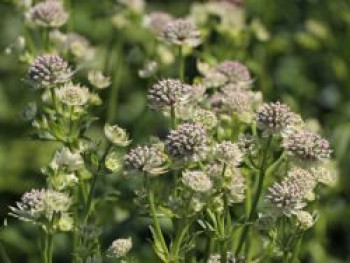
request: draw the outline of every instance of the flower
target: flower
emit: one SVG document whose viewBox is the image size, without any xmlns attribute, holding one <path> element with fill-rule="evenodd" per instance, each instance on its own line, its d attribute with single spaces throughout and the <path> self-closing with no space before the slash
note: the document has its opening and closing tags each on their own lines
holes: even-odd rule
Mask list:
<svg viewBox="0 0 350 263">
<path fill-rule="evenodd" d="M 295 183 L 291 180 L 285 180 L 280 183 L 275 182 L 269 189 L 266 198 L 273 207 L 278 211 L 289 217 L 292 214 L 303 208 L 305 205 L 302 200 L 303 200 L 303 192 L 299 185 Z"/>
<path fill-rule="evenodd" d="M 220 73 L 226 77 L 226 84 L 234 84 L 238 86 L 243 88 L 249 86 L 252 82 L 252 80 L 250 74 L 248 70 L 244 65 L 237 61 L 231 61 L 227 60 L 222 62 L 216 66 L 214 70 L 219 73 Z"/>
<path fill-rule="evenodd" d="M 216 127 L 218 121 L 216 116 L 212 111 L 203 109 L 198 109 L 194 111 L 193 116 L 191 116 L 192 119 L 194 123 L 197 123 L 203 126 L 205 129 L 210 130 Z"/>
<path fill-rule="evenodd" d="M 145 17 L 144 22 L 143 22 L 145 27 L 150 29 L 151 30 L 160 37 L 166 26 L 169 22 L 173 20 L 173 18 L 170 14 L 162 12 L 153 12 L 151 13 Z"/>
<path fill-rule="evenodd" d="M 337 184 L 338 180 L 338 175 L 337 171 L 335 167 L 333 167 L 332 163 L 330 163 L 326 162 L 326 163 L 318 165 L 312 168 L 311 171 L 315 178 L 318 182 L 327 186 L 333 187 Z"/>
<path fill-rule="evenodd" d="M 182 175 L 182 182 L 183 184 L 191 189 L 196 192 L 205 192 L 209 191 L 212 187 L 213 185 L 210 179 L 206 174 L 201 171 L 184 171 Z"/>
<path fill-rule="evenodd" d="M 56 151 L 56 152 L 50 164 L 50 167 L 55 170 L 60 169 L 65 169 L 69 171 L 75 171 L 81 169 L 84 164 L 84 161 L 82 157 L 79 152 L 73 152 L 66 147 L 65 147 L 57 151 Z"/>
<path fill-rule="evenodd" d="M 158 63 L 155 61 L 148 61 L 144 64 L 143 68 L 138 71 L 139 76 L 142 78 L 148 78 L 154 75 L 158 69 Z"/>
<path fill-rule="evenodd" d="M 125 165 L 127 170 L 131 171 L 144 173 L 145 172 L 151 175 L 157 175 L 162 174 L 166 172 L 166 166 L 165 164 L 167 159 L 166 156 L 159 145 L 155 144 L 150 146 L 139 146 L 131 150 L 124 158 Z"/>
<path fill-rule="evenodd" d="M 142 13 L 144 9 L 145 5 L 145 1 L 143 0 L 117 0 L 120 4 L 126 7 L 132 11 L 136 13 Z"/>
<path fill-rule="evenodd" d="M 147 95 L 148 100 L 150 108 L 157 110 L 170 110 L 170 108 L 174 108 L 179 106 L 181 104 L 185 103 L 187 97 L 189 93 L 190 86 L 182 84 L 179 80 L 173 79 L 165 79 L 159 81 L 150 88 Z"/>
<path fill-rule="evenodd" d="M 186 45 L 194 47 L 197 46 L 201 43 L 201 36 L 200 32 L 197 27 L 191 20 L 185 19 L 179 18 L 181 19 L 176 19 L 171 21 L 167 23 L 163 30 L 161 38 L 170 44 L 177 45 L 181 46 Z"/>
<path fill-rule="evenodd" d="M 236 84 L 232 84 L 225 86 L 222 90 L 220 94 L 222 95 L 221 99 L 223 111 L 225 112 L 232 113 L 239 113 L 237 114 L 249 113 L 253 111 L 254 98 L 254 94 L 253 92 L 248 90 L 242 89 L 236 86 Z"/>
<path fill-rule="evenodd" d="M 107 253 L 110 257 L 121 258 L 126 256 L 132 248 L 133 244 L 132 243 L 132 239 L 130 238 L 124 238 L 122 239 L 117 239 L 113 241 L 107 252 Z"/>
<path fill-rule="evenodd" d="M 75 85 L 71 83 L 65 85 L 57 90 L 57 96 L 60 101 L 67 105 L 72 106 L 82 106 L 86 104 L 89 101 L 90 95 L 88 88 L 79 85 Z"/>
<path fill-rule="evenodd" d="M 78 183 L 78 179 L 74 173 L 60 173 L 60 174 L 53 176 L 50 177 L 49 180 L 51 187 L 55 188 L 54 189 L 62 191 L 63 190 L 73 186 L 77 183 Z"/>
<path fill-rule="evenodd" d="M 88 79 L 91 84 L 98 89 L 103 89 L 108 87 L 111 83 L 110 78 L 103 75 L 103 73 L 99 71 L 91 70 L 93 71 L 89 71 L 88 75 Z"/>
<path fill-rule="evenodd" d="M 330 158 L 331 152 L 330 146 L 328 141 L 317 134 L 311 131 L 306 129 L 302 129 L 293 133 L 287 134 L 283 139 L 282 145 L 290 156 L 292 156 L 299 160 L 312 162 L 319 161 L 324 161 Z"/>
<path fill-rule="evenodd" d="M 64 83 L 68 81 L 72 75 L 71 71 L 68 66 L 67 62 L 63 60 L 60 56 L 56 55 L 43 55 L 37 57 L 29 68 L 28 73 L 29 79 L 38 86 L 42 86 L 47 87 L 55 85 Z"/>
<path fill-rule="evenodd" d="M 298 186 L 303 197 L 309 199 L 313 199 L 313 191 L 317 184 L 317 181 L 313 174 L 311 173 L 307 170 L 297 167 L 293 167 L 288 173 L 287 177 L 285 180 L 292 182 Z"/>
<path fill-rule="evenodd" d="M 68 18 L 68 14 L 67 13 L 64 9 L 61 2 L 59 1 L 46 1 L 39 3 L 30 9 L 27 15 L 30 21 L 37 25 L 45 27 L 59 27 L 63 25 L 67 22 Z"/>
<path fill-rule="evenodd" d="M 105 164 L 106 168 L 114 173 L 115 173 L 119 172 L 122 168 L 123 167 L 122 163 L 122 159 L 120 154 L 117 152 L 113 151 L 109 153 L 108 154 L 105 159 Z"/>
<path fill-rule="evenodd" d="M 171 131 L 166 140 L 165 145 L 166 149 L 170 156 L 177 160 L 182 161 L 187 161 L 200 159 L 206 151 L 208 140 L 206 132 L 203 126 L 199 124 L 195 123 L 184 123 L 179 125 L 177 129 Z"/>
<path fill-rule="evenodd" d="M 129 139 L 128 135 L 125 130 L 120 127 L 117 125 L 111 126 L 113 125 L 105 124 L 104 128 L 104 132 L 106 137 L 109 141 L 115 145 L 122 147 L 125 147 L 129 145 L 131 141 Z"/>
<path fill-rule="evenodd" d="M 229 198 L 229 202 L 234 203 L 240 203 L 244 201 L 245 199 L 246 181 L 244 177 L 239 173 L 235 172 L 229 183 L 226 186 L 226 187 L 228 191 L 227 193 Z"/>
<path fill-rule="evenodd" d="M 270 134 L 274 134 L 281 133 L 285 129 L 289 127 L 294 125 L 298 120 L 298 119 L 295 113 L 291 112 L 290 108 L 286 105 L 279 102 L 274 103 L 264 104 L 256 114 L 256 119 L 258 127 L 266 132 Z"/>
<path fill-rule="evenodd" d="M 214 156 L 218 161 L 228 165 L 238 166 L 242 161 L 243 159 L 243 154 L 239 148 L 238 145 L 229 141 L 223 141 L 215 146 L 214 151 Z"/>
<path fill-rule="evenodd" d="M 40 223 L 45 224 L 47 220 L 51 221 L 54 214 L 57 215 L 65 214 L 69 209 L 72 203 L 70 196 L 64 193 L 49 189 L 33 189 L 30 191 L 25 193 L 22 197 L 20 202 L 17 202 L 17 207 L 10 207 L 11 211 L 13 211 L 9 214 L 20 219 L 20 220 L 32 222 L 36 224 Z"/>
<path fill-rule="evenodd" d="M 69 215 L 65 213 L 64 215 L 63 213 L 58 223 L 58 226 L 61 231 L 66 232 L 70 231 L 72 230 L 74 225 L 74 221 L 72 217 Z"/>
<path fill-rule="evenodd" d="M 295 214 L 300 226 L 303 230 L 306 230 L 310 228 L 314 225 L 315 222 L 314 219 L 310 213 L 306 211 L 301 211 L 303 210 L 299 211 Z"/>
</svg>

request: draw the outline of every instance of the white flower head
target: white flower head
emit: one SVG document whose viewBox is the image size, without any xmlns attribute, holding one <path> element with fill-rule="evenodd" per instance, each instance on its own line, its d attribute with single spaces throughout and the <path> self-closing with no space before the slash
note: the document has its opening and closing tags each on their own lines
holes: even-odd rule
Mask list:
<svg viewBox="0 0 350 263">
<path fill-rule="evenodd" d="M 210 190 L 212 188 L 213 184 L 211 180 L 208 175 L 207 175 L 201 171 L 187 171 L 182 173 L 182 182 L 183 184 L 191 189 L 196 192 L 206 192 Z"/>
<path fill-rule="evenodd" d="M 301 228 L 304 230 L 311 228 L 314 225 L 315 221 L 313 217 L 310 213 L 306 211 L 300 210 L 295 214 L 297 219 L 299 223 Z"/>
<path fill-rule="evenodd" d="M 122 147 L 125 147 L 129 145 L 131 141 L 129 139 L 128 135 L 125 130 L 120 127 L 117 125 L 111 125 L 106 123 L 104 127 L 104 132 L 106 137 L 109 141 L 115 145 Z"/>
<path fill-rule="evenodd" d="M 79 152 L 73 152 L 68 149 L 68 148 L 64 147 L 56 152 L 53 159 L 50 164 L 51 168 L 55 169 L 56 170 L 60 168 L 63 168 L 68 170 L 69 171 L 75 171 L 80 169 L 84 164 L 83 158 L 82 157 Z"/>
<path fill-rule="evenodd" d="M 118 239 L 114 241 L 113 242 L 109 248 L 107 252 L 110 257 L 118 258 L 122 258 L 126 256 L 132 248 L 133 244 L 132 245 L 132 240 L 129 236 L 129 238 Z"/>
<path fill-rule="evenodd" d="M 60 101 L 67 105 L 72 106 L 82 106 L 86 104 L 89 101 L 90 95 L 88 88 L 79 85 L 75 85 L 71 83 L 69 83 L 57 90 L 57 96 Z"/>
<path fill-rule="evenodd" d="M 88 79 L 91 84 L 98 89 L 103 89 L 108 87 L 111 83 L 111 81 L 109 77 L 103 75 L 103 73 L 99 71 L 93 70 L 88 73 Z"/>
</svg>

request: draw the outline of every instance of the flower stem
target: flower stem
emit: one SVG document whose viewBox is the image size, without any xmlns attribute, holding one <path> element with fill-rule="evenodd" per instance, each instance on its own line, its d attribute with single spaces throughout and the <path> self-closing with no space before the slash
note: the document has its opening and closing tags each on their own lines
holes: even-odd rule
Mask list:
<svg viewBox="0 0 350 263">
<path fill-rule="evenodd" d="M 154 226 L 155 234 L 158 241 L 159 241 L 163 251 L 162 251 L 167 259 L 169 253 L 168 250 L 159 222 L 157 216 L 154 201 L 154 193 L 152 187 L 151 187 L 149 178 L 147 174 L 145 174 L 145 181 L 147 189 L 148 194 L 148 198 L 150 209 L 151 214 Z"/>
<path fill-rule="evenodd" d="M 245 224 L 245 225 L 242 231 L 238 245 L 236 251 L 236 255 L 240 255 L 239 254 L 247 238 L 248 234 L 250 228 L 250 222 L 253 220 L 255 215 L 258 203 L 259 202 L 263 187 L 265 175 L 266 175 L 267 163 L 267 156 L 270 145 L 272 140 L 272 136 L 270 135 L 267 141 L 265 149 L 264 149 L 260 167 L 259 172 L 258 185 L 255 196 L 253 200 L 252 206 L 246 223 L 249 223 L 249 224 Z"/>
<path fill-rule="evenodd" d="M 185 62 L 183 54 L 183 46 L 180 45 L 179 48 L 179 54 L 178 54 L 180 66 L 179 64 L 179 78 L 181 82 L 184 82 L 185 78 L 184 80 L 185 74 Z"/>
</svg>

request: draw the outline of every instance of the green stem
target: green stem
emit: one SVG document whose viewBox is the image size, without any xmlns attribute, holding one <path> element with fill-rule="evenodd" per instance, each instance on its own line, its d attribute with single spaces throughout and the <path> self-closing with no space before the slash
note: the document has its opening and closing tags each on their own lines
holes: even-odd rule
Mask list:
<svg viewBox="0 0 350 263">
<path fill-rule="evenodd" d="M 172 258 L 174 261 L 175 262 L 179 262 L 179 253 L 182 242 L 185 236 L 188 231 L 190 225 L 187 221 L 182 228 L 177 231 L 175 238 L 174 244 L 171 252 Z"/>
<path fill-rule="evenodd" d="M 237 249 L 236 250 L 236 255 L 240 255 L 239 254 L 243 246 L 248 235 L 249 229 L 250 228 L 250 222 L 254 219 L 258 203 L 259 202 L 263 187 L 265 175 L 266 175 L 267 157 L 269 148 L 272 140 L 272 136 L 270 135 L 267 142 L 265 149 L 264 149 L 259 172 L 258 185 L 257 189 L 248 218 L 247 223 L 249 223 L 249 224 L 245 224 L 241 234 Z"/>
<path fill-rule="evenodd" d="M 179 78 L 181 82 L 184 82 L 185 74 L 185 62 L 183 52 L 183 46 L 180 45 L 179 48 L 179 55 L 178 53 L 179 59 L 179 64 L 180 62 L 179 69 Z"/>
<path fill-rule="evenodd" d="M 290 263 L 294 263 L 296 260 L 299 253 L 300 247 L 302 242 L 303 236 L 303 234 L 302 234 L 300 235 L 299 235 L 296 241 L 296 244 L 292 252 L 292 254 L 291 258 Z"/>
<path fill-rule="evenodd" d="M 47 230 L 49 231 L 44 231 L 44 263 L 52 263 L 52 259 L 53 243 L 53 237 L 52 233 L 48 232 L 51 230 Z"/>
<path fill-rule="evenodd" d="M 145 174 L 145 179 L 148 195 L 148 199 L 150 207 L 150 210 L 154 226 L 155 234 L 160 243 L 161 246 L 164 254 L 165 254 L 165 257 L 168 257 L 169 252 L 159 223 L 156 212 L 154 201 L 154 193 L 152 188 L 150 184 L 150 180 L 147 174 Z"/>
<path fill-rule="evenodd" d="M 50 87 L 51 98 L 53 107 L 56 113 L 58 113 L 58 109 L 57 100 L 55 89 L 54 87 Z"/>
<path fill-rule="evenodd" d="M 120 86 L 121 74 L 122 66 L 121 68 L 122 58 L 121 50 L 122 48 L 122 43 L 119 43 L 115 51 L 116 53 L 116 60 L 112 68 L 112 86 L 110 92 L 110 97 L 108 103 L 107 116 L 107 120 L 110 124 L 114 122 L 116 118 L 116 114 L 118 99 L 118 91 Z"/>
<path fill-rule="evenodd" d="M 44 49 L 47 53 L 49 51 L 50 47 L 49 33 L 50 29 L 46 27 L 47 28 L 43 28 L 43 37 Z"/>
</svg>

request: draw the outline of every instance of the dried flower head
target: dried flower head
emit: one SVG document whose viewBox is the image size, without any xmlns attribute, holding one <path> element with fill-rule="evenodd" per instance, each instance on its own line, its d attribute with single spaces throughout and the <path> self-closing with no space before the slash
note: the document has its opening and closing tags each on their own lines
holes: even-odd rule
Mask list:
<svg viewBox="0 0 350 263">
<path fill-rule="evenodd" d="M 174 79 L 164 79 L 155 84 L 148 90 L 148 94 L 147 96 L 150 107 L 155 110 L 170 110 L 171 107 L 175 108 L 182 104 L 186 102 L 189 92 L 191 86 L 183 84 L 178 80 Z"/>
<path fill-rule="evenodd" d="M 125 130 L 120 127 L 117 125 L 113 125 L 113 126 L 106 123 L 104 127 L 104 132 L 106 137 L 109 141 L 115 145 L 122 147 L 125 147 L 129 145 L 131 141 L 130 142 L 129 137 Z"/>
<path fill-rule="evenodd" d="M 17 207 L 10 207 L 11 211 L 12 211 L 11 215 L 16 217 L 24 221 L 29 221 L 38 224 L 48 222 L 45 220 L 51 220 L 54 214 L 60 215 L 66 213 L 69 209 L 72 203 L 71 199 L 67 194 L 53 190 L 38 189 L 34 189 L 29 192 L 26 192 L 22 197 L 20 202 L 17 202 Z"/>
<path fill-rule="evenodd" d="M 131 150 L 124 158 L 125 165 L 127 170 L 134 172 L 147 173 L 151 175 L 157 175 L 162 174 L 166 172 L 166 163 L 167 159 L 160 145 L 156 145 L 146 146 L 139 146 Z"/>
<path fill-rule="evenodd" d="M 57 90 L 57 98 L 63 103 L 69 106 L 82 106 L 88 103 L 88 102 L 90 98 L 90 94 L 89 89 L 85 87 L 80 85 L 76 85 L 72 83 L 68 83 Z"/>
<path fill-rule="evenodd" d="M 330 158 L 331 152 L 330 146 L 328 141 L 317 134 L 307 129 L 303 129 L 286 135 L 283 140 L 283 146 L 286 150 L 288 154 L 294 157 L 299 160 L 304 161 L 322 161 L 326 160 Z"/>
<path fill-rule="evenodd" d="M 55 170 L 59 169 L 63 169 L 69 171 L 75 171 L 81 169 L 84 164 L 84 163 L 83 159 L 79 152 L 73 152 L 66 147 L 65 147 L 57 151 L 56 151 L 56 152 L 50 164 L 50 167 Z"/>
<path fill-rule="evenodd" d="M 298 184 L 297 184 L 292 181 L 286 180 L 279 183 L 274 183 L 269 189 L 268 195 L 266 197 L 270 204 L 278 211 L 282 213 L 287 216 L 289 216 L 294 213 L 301 209 L 306 205 L 303 202 L 303 192 L 300 188 Z"/>
<path fill-rule="evenodd" d="M 314 225 L 315 221 L 313 217 L 309 212 L 300 210 L 302 211 L 299 211 L 295 214 L 300 226 L 303 230 L 306 230 L 310 228 Z"/>
<path fill-rule="evenodd" d="M 118 239 L 112 242 L 112 243 L 107 252 L 108 256 L 111 257 L 118 258 L 122 258 L 126 256 L 132 248 L 133 244 L 132 243 L 132 239 L 130 238 L 124 238 L 122 239 Z"/>
<path fill-rule="evenodd" d="M 252 82 L 252 80 L 249 72 L 246 66 L 237 61 L 223 61 L 215 67 L 215 71 L 220 73 L 226 77 L 226 84 L 234 84 L 240 87 L 248 87 Z"/>
<path fill-rule="evenodd" d="M 258 127 L 266 132 L 270 134 L 276 134 L 281 133 L 285 129 L 289 127 L 294 125 L 298 119 L 297 118 L 296 114 L 292 112 L 288 106 L 279 102 L 274 103 L 264 104 L 256 114 L 256 119 Z"/>
<path fill-rule="evenodd" d="M 108 87 L 111 83 L 110 78 L 103 75 L 103 73 L 99 71 L 93 70 L 88 73 L 88 79 L 91 84 L 98 89 L 103 89 Z"/>
<path fill-rule="evenodd" d="M 201 36 L 200 32 L 197 27 L 192 21 L 185 19 L 176 19 L 167 23 L 162 33 L 162 39 L 171 44 L 181 46 L 186 45 L 194 47 L 199 45 L 201 42 Z"/>
<path fill-rule="evenodd" d="M 34 24 L 45 27 L 59 27 L 63 25 L 67 22 L 68 16 L 67 12 L 65 11 L 61 2 L 59 1 L 45 1 L 37 4 L 29 10 L 27 16 Z"/>
<path fill-rule="evenodd" d="M 32 82 L 38 86 L 42 86 L 46 87 L 64 83 L 68 81 L 72 75 L 71 71 L 68 66 L 67 62 L 63 60 L 60 56 L 56 55 L 43 55 L 37 57 L 29 68 L 28 73 L 29 78 Z"/>
<path fill-rule="evenodd" d="M 199 124 L 193 123 L 182 123 L 176 130 L 172 130 L 168 136 L 165 145 L 167 151 L 175 160 L 184 161 L 196 160 L 201 158 L 205 152 L 207 147 L 208 140 L 206 132 L 203 126 Z"/>
<path fill-rule="evenodd" d="M 173 20 L 173 18 L 170 14 L 162 12 L 152 12 L 152 13 L 146 16 L 144 20 L 144 25 L 151 30 L 156 34 L 160 37 L 163 33 L 166 26 L 169 22 Z"/>
<path fill-rule="evenodd" d="M 208 175 L 201 171 L 184 171 L 182 175 L 182 183 L 186 186 L 192 190 L 196 192 L 205 192 L 209 191 L 212 187 L 213 185 Z"/>
<path fill-rule="evenodd" d="M 238 145 L 229 141 L 223 141 L 215 146 L 214 151 L 214 156 L 218 161 L 227 165 L 230 165 L 237 166 L 242 162 L 243 158 L 243 154 L 239 148 Z"/>
</svg>

